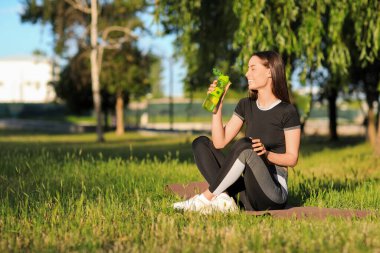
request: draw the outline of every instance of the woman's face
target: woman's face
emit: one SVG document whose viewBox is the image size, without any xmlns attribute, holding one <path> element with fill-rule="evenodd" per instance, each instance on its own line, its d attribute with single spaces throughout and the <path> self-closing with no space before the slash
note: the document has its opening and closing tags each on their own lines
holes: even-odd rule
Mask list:
<svg viewBox="0 0 380 253">
<path fill-rule="evenodd" d="M 248 70 L 246 73 L 246 77 L 248 81 L 248 89 L 251 90 L 256 90 L 260 88 L 262 88 L 266 86 L 271 75 L 270 69 L 266 67 L 262 64 L 262 60 L 258 57 L 256 56 L 252 56 L 248 64 Z"/>
</svg>

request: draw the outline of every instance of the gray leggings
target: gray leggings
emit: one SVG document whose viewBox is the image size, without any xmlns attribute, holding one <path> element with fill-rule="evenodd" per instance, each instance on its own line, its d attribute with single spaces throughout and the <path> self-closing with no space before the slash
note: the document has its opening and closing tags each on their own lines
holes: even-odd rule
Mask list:
<svg viewBox="0 0 380 253">
<path fill-rule="evenodd" d="M 212 142 L 208 137 L 200 136 L 193 141 L 193 151 L 196 164 L 198 168 L 209 184 L 209 189 L 212 193 L 217 194 L 226 191 L 246 210 L 259 210 L 282 209 L 286 206 L 288 193 L 287 184 L 287 170 L 283 167 L 269 164 L 252 149 L 252 143 L 250 138 L 243 138 L 235 142 L 227 156 L 226 156 L 219 150 L 215 148 Z"/>
</svg>

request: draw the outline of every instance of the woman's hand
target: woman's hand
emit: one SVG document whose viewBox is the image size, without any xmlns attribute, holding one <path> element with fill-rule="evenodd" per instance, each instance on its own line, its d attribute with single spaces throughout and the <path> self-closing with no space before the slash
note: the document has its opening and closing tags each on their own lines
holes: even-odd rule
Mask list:
<svg viewBox="0 0 380 253">
<path fill-rule="evenodd" d="M 253 144 L 252 145 L 253 151 L 257 152 L 258 156 L 265 155 L 266 158 L 268 152 L 265 147 L 263 143 L 262 143 L 260 139 L 253 139 L 251 138 Z"/>
<path fill-rule="evenodd" d="M 213 83 L 211 83 L 208 89 L 207 94 L 207 95 L 213 91 L 214 91 L 214 90 L 217 85 L 217 80 L 214 80 Z"/>
<path fill-rule="evenodd" d="M 215 88 L 217 85 L 217 80 L 214 80 L 212 84 L 211 83 L 208 89 L 207 94 L 208 94 L 215 90 Z M 225 88 L 224 94 L 222 96 L 220 100 L 221 103 L 223 101 L 227 91 L 229 88 L 231 84 L 231 82 L 229 82 Z"/>
</svg>

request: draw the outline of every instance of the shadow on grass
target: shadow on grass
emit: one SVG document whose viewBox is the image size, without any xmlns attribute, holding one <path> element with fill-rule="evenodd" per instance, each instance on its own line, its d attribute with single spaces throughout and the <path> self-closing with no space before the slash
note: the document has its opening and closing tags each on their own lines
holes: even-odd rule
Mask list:
<svg viewBox="0 0 380 253">
<path fill-rule="evenodd" d="M 193 161 L 192 147 L 191 142 L 199 135 L 171 134 L 158 134 L 150 136 L 142 136 L 135 132 L 129 131 L 129 135 L 122 137 L 112 136 L 112 138 L 106 138 L 107 142 L 97 144 L 95 135 L 83 134 L 52 134 L 30 133 L 19 131 L 0 131 L 0 136 L 9 137 L 25 137 L 25 138 L 12 139 L 2 142 L 12 149 L 17 149 L 18 152 L 23 150 L 24 148 L 28 148 L 28 152 L 37 152 L 37 150 L 44 148 L 58 155 L 63 153 L 80 151 L 83 154 L 87 154 L 92 155 L 98 159 L 107 160 L 111 158 L 119 158 L 128 159 L 132 157 L 141 160 L 148 157 L 152 158 L 155 157 L 160 160 L 165 160 L 169 154 L 180 161 Z M 314 136 L 302 137 L 301 144 L 300 153 L 305 157 L 321 151 L 327 148 L 336 150 L 365 143 L 365 138 L 360 136 L 348 137 L 341 137 L 339 141 L 331 142 L 328 137 Z M 231 143 L 223 152 L 227 154 Z M 27 141 L 27 137 L 31 137 Z M 40 138 L 44 138 L 41 142 Z"/>
<path fill-rule="evenodd" d="M 20 153 L 24 153 L 29 158 L 37 156 L 43 152 L 47 151 L 52 155 L 57 162 L 63 162 L 67 153 L 76 154 L 80 152 L 82 158 L 91 160 L 95 157 L 98 160 L 106 160 L 114 158 L 119 158 L 128 159 L 132 158 L 140 160 L 156 157 L 159 160 L 177 159 L 181 162 L 185 161 L 193 163 L 193 157 L 191 143 L 198 136 L 168 135 L 148 136 L 130 135 L 120 139 L 114 136 L 105 143 L 96 143 L 93 135 L 78 135 L 78 139 L 75 135 L 62 135 L 50 134 L 44 141 L 39 140 L 40 133 L 31 134 L 16 131 L 12 131 L 11 135 L 23 136 L 15 141 L 11 139 L 0 142 L 4 148 L 0 150 L 0 155 L 5 152 L 9 154 Z M 310 200 L 329 192 L 333 191 L 342 192 L 352 192 L 363 184 L 368 183 L 369 179 L 362 181 L 352 179 L 338 180 L 324 177 L 320 178 L 304 178 L 291 189 L 288 203 L 295 206 L 302 206 Z M 319 152 L 326 148 L 335 149 L 340 149 L 361 144 L 365 141 L 363 137 L 351 137 L 343 138 L 338 142 L 329 142 L 327 137 L 307 137 L 302 140 L 301 153 L 306 156 Z M 49 179 L 50 189 L 46 190 L 46 194 L 54 195 L 55 192 L 70 192 L 72 185 L 79 194 L 81 191 L 81 183 L 79 179 L 73 179 L 73 184 L 68 184 L 67 188 L 61 189 L 60 182 L 53 179 Z M 118 178 L 109 178 L 108 181 L 102 179 L 87 182 L 89 188 L 106 188 L 107 185 L 117 184 Z M 11 181 L 16 174 L 12 173 L 6 177 Z M 30 140 L 24 142 L 23 137 L 33 136 Z M 8 134 L 0 131 L 0 136 L 9 136 L 9 131 Z M 12 204 L 17 205 L 17 197 Z M 37 185 L 37 180 L 31 188 Z M 93 157 L 86 158 L 86 154 Z M 378 183 L 379 179 L 372 179 Z M 32 139 L 34 135 L 37 139 Z M 50 142 L 50 136 L 53 138 Z"/>
<path fill-rule="evenodd" d="M 332 192 L 354 192 L 358 188 L 364 185 L 369 184 L 379 184 L 380 180 L 379 178 L 374 178 L 362 180 L 351 179 L 339 180 L 328 178 L 321 178 L 311 177 L 313 178 L 302 179 L 302 182 L 290 190 L 288 198 L 288 203 L 293 206 L 303 206 L 307 203 L 309 199 L 316 199 L 320 197 L 323 199 L 323 195 L 328 194 Z"/>
<path fill-rule="evenodd" d="M 150 136 L 143 136 L 135 132 L 129 132 L 127 136 L 119 137 L 112 135 L 106 137 L 106 142 L 100 143 L 96 142 L 96 135 L 92 134 L 53 134 L 27 133 L 19 131 L 0 131 L 0 145 L 7 148 L 0 150 L 0 155 L 2 152 L 26 154 L 30 157 L 40 154 L 43 151 L 47 151 L 55 156 L 58 162 L 68 153 L 72 154 L 81 153 L 81 157 L 93 156 L 98 160 L 108 160 L 113 158 L 132 159 L 142 160 L 148 158 L 155 158 L 161 161 L 169 159 L 167 157 L 175 158 L 182 162 L 185 161 L 192 161 L 193 159 L 191 143 L 196 136 L 173 134 L 165 134 Z"/>
<path fill-rule="evenodd" d="M 349 147 L 350 146 L 354 146 L 362 144 L 366 142 L 366 141 L 365 137 L 361 136 L 348 136 L 342 137 L 338 140 L 336 141 L 332 141 L 328 138 L 330 137 L 320 136 L 303 136 L 301 140 L 300 153 L 304 156 L 308 156 L 313 154 L 317 152 L 323 151 L 324 149 L 329 148 L 327 149 L 337 150 Z"/>
</svg>

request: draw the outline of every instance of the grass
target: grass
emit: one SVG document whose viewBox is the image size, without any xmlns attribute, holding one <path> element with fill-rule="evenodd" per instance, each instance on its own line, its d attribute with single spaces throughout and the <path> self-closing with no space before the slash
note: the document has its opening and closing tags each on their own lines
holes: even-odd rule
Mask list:
<svg viewBox="0 0 380 253">
<path fill-rule="evenodd" d="M 63 251 L 180 252 L 270 252 L 274 251 L 289 252 L 380 252 L 380 245 L 378 212 L 380 208 L 380 161 L 371 152 L 370 146 L 359 138 L 344 139 L 340 142 L 331 144 L 322 138 L 303 138 L 299 164 L 289 172 L 290 203 L 303 205 L 374 210 L 376 215 L 361 219 L 329 218 L 325 220 L 307 219 L 301 220 L 246 216 L 242 213 L 225 215 L 217 214 L 206 216 L 189 213 L 175 213 L 170 205 L 180 199 L 164 191 L 164 185 L 175 182 L 186 182 L 203 180 L 192 159 L 191 142 L 195 135 L 148 135 L 129 133 L 122 137 L 106 134 L 107 143 L 95 143 L 95 134 L 69 135 L 50 135 L 0 131 L 0 251 L 58 252 Z"/>
</svg>

